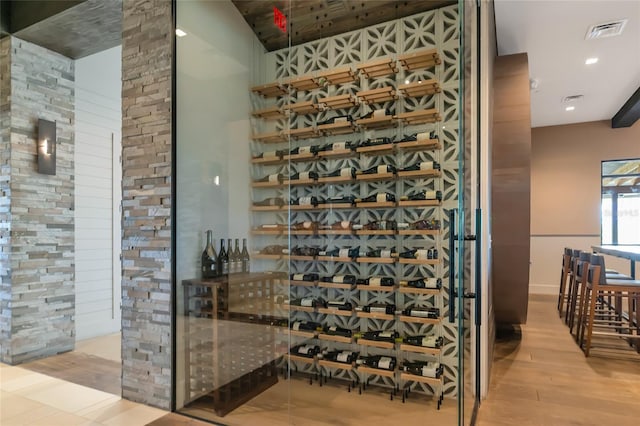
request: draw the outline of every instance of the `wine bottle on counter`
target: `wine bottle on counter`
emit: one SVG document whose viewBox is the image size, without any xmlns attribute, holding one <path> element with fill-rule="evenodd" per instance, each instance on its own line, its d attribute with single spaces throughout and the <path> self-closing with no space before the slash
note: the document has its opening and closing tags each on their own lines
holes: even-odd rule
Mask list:
<svg viewBox="0 0 640 426">
<path fill-rule="evenodd" d="M 433 219 L 431 220 L 420 220 L 410 223 L 405 222 L 401 222 L 397 223 L 398 230 L 399 229 L 426 230 L 440 230 L 440 221 Z"/>
<path fill-rule="evenodd" d="M 352 330 L 347 329 L 336 326 L 325 326 L 323 330 L 323 333 L 329 335 L 347 337 L 352 337 Z"/>
<path fill-rule="evenodd" d="M 256 182 L 260 182 L 262 183 L 266 182 L 273 183 L 281 183 L 283 179 L 283 175 L 279 173 L 275 174 L 271 174 L 264 177 L 260 179 L 256 180 Z"/>
<path fill-rule="evenodd" d="M 421 161 L 423 162 L 418 162 L 410 166 L 400 169 L 400 171 L 419 171 L 436 170 L 440 170 L 440 165 L 438 162 L 430 161 Z"/>
<path fill-rule="evenodd" d="M 390 138 L 388 137 L 380 137 L 376 138 L 369 138 L 362 142 L 360 146 L 365 147 L 376 146 L 386 144 L 391 144 L 392 142 Z"/>
<path fill-rule="evenodd" d="M 209 279 L 214 278 L 218 276 L 217 261 L 217 255 L 213 244 L 213 234 L 212 230 L 206 230 L 206 245 L 201 257 L 201 261 L 202 279 Z"/>
<path fill-rule="evenodd" d="M 312 358 L 317 355 L 320 351 L 320 347 L 316 345 L 301 344 L 303 345 L 297 345 L 291 348 L 291 354 L 300 356 L 308 358 Z"/>
<path fill-rule="evenodd" d="M 218 256 L 218 268 L 219 274 L 224 276 L 229 274 L 229 262 L 228 253 L 225 249 L 225 243 L 224 239 L 220 239 L 220 250 Z"/>
<path fill-rule="evenodd" d="M 237 237 L 235 240 L 235 242 L 233 254 L 233 273 L 241 273 L 242 271 L 242 256 L 240 251 L 239 240 Z"/>
<path fill-rule="evenodd" d="M 379 193 L 375 194 L 362 198 L 356 198 L 355 201 L 357 203 L 371 203 L 375 202 L 379 203 L 386 202 L 395 202 L 396 200 L 395 195 L 387 192 Z"/>
<path fill-rule="evenodd" d="M 241 254 L 241 262 L 242 268 L 241 268 L 243 273 L 249 273 L 250 271 L 250 256 L 247 247 L 247 238 L 243 239 L 243 248 Z"/>
<path fill-rule="evenodd" d="M 362 225 L 358 224 L 359 225 L 353 225 L 353 230 L 397 230 L 397 222 L 393 220 L 380 220 L 378 221 L 371 221 L 366 224 Z"/>
<path fill-rule="evenodd" d="M 356 174 L 356 168 L 354 167 L 344 167 L 328 173 L 322 174 L 321 177 L 348 177 L 355 178 Z"/>
<path fill-rule="evenodd" d="M 256 201 L 252 204 L 255 206 L 280 206 L 280 207 L 286 204 L 286 200 L 280 197 L 273 197 L 260 201 Z"/>
<path fill-rule="evenodd" d="M 227 241 L 227 250 L 228 264 L 228 268 L 229 274 L 234 274 L 235 272 L 235 261 L 233 247 L 231 238 L 230 237 Z"/>
<path fill-rule="evenodd" d="M 307 321 L 295 321 L 291 323 L 290 328 L 295 331 L 316 331 L 320 329 L 321 328 L 321 324 L 315 322 Z"/>
<path fill-rule="evenodd" d="M 432 361 L 415 361 L 411 362 L 407 361 L 403 361 L 402 370 L 407 373 L 419 376 L 434 378 L 440 377 L 442 370 L 441 366 L 438 362 Z"/>
<path fill-rule="evenodd" d="M 370 168 L 357 172 L 357 174 L 365 175 L 372 174 L 379 174 L 396 173 L 396 170 L 397 171 L 395 167 L 391 165 L 386 165 L 382 165 L 374 166 Z"/>
<path fill-rule="evenodd" d="M 414 193 L 409 194 L 401 197 L 401 200 L 417 201 L 422 200 L 435 200 L 442 201 L 442 192 L 438 190 L 439 191 L 430 190 L 421 191 Z"/>
<path fill-rule="evenodd" d="M 438 308 L 430 307 L 410 307 L 403 310 L 402 315 L 420 318 L 438 319 L 440 316 L 440 312 Z"/>
<path fill-rule="evenodd" d="M 400 258 L 429 260 L 434 259 L 438 259 L 438 251 L 434 247 L 429 249 L 411 249 L 398 253 Z"/>
<path fill-rule="evenodd" d="M 396 257 L 397 254 L 395 248 L 390 248 L 392 249 L 378 249 L 370 250 L 366 252 L 366 257 L 375 258 L 387 258 Z"/>
<path fill-rule="evenodd" d="M 415 336 L 407 336 L 403 338 L 403 343 L 410 345 L 417 346 L 432 348 L 436 349 L 441 347 L 443 343 L 443 338 L 441 337 L 421 335 L 417 335 Z"/>
<path fill-rule="evenodd" d="M 313 171 L 307 171 L 309 172 L 304 172 L 294 173 L 294 174 L 290 176 L 289 180 L 293 181 L 298 180 L 314 180 L 318 179 L 319 176 L 317 172 Z"/>
<path fill-rule="evenodd" d="M 290 280 L 293 281 L 304 281 L 311 282 L 318 281 L 319 277 L 320 276 L 316 273 L 305 273 L 301 274 L 290 274 Z"/>
<path fill-rule="evenodd" d="M 352 311 L 353 309 L 353 305 L 351 302 L 347 302 L 335 300 L 331 300 L 327 302 L 326 307 L 332 309 L 344 311 Z"/>
<path fill-rule="evenodd" d="M 384 342 L 388 342 L 395 343 L 396 339 L 399 338 L 399 333 L 395 331 L 389 330 L 387 331 L 379 330 L 377 331 L 369 331 L 362 334 L 362 339 Z"/>
<path fill-rule="evenodd" d="M 373 368 L 391 371 L 395 369 L 396 363 L 396 358 L 387 356 L 379 355 L 373 355 L 369 356 L 359 356 L 356 362 L 357 365 L 361 365 Z"/>
<path fill-rule="evenodd" d="M 323 277 L 320 281 L 325 282 L 341 283 L 348 284 L 355 284 L 356 280 L 356 279 L 355 275 L 352 275 L 348 274 L 346 275 L 336 275 L 325 277 Z"/>
<path fill-rule="evenodd" d="M 441 278 L 421 278 L 413 280 L 400 281 L 400 287 L 407 287 L 421 289 L 441 289 L 442 285 L 442 281 Z"/>
<path fill-rule="evenodd" d="M 369 278 L 356 280 L 358 285 L 381 286 L 394 286 L 395 284 L 394 279 L 390 277 L 371 277 Z"/>
<path fill-rule="evenodd" d="M 396 310 L 396 306 L 393 304 L 374 303 L 369 305 L 363 306 L 361 309 L 363 312 L 370 313 L 380 313 L 384 314 L 391 315 L 395 314 Z M 356 309 L 360 310 L 360 308 Z"/>
<path fill-rule="evenodd" d="M 291 205 L 310 206 L 314 206 L 314 207 L 318 205 L 318 198 L 314 196 L 303 196 L 295 200 L 291 199 Z"/>
<path fill-rule="evenodd" d="M 329 351 L 330 350 L 325 350 L 318 355 L 318 358 L 323 360 L 330 361 L 347 364 L 353 364 L 358 357 L 359 356 L 359 352 L 335 350 Z"/>
</svg>

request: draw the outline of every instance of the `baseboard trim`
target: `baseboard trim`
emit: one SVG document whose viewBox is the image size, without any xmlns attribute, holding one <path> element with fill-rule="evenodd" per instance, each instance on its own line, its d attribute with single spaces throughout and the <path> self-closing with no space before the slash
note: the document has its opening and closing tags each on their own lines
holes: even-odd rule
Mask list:
<svg viewBox="0 0 640 426">
<path fill-rule="evenodd" d="M 529 284 L 529 294 L 536 294 L 553 295 L 557 295 L 559 290 L 557 285 L 541 284 Z"/>
</svg>

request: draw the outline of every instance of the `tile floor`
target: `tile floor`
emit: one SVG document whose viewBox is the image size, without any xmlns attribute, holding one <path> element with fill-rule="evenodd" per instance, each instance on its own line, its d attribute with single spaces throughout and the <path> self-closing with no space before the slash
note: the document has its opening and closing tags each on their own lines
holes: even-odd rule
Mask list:
<svg viewBox="0 0 640 426">
<path fill-rule="evenodd" d="M 58 379 L 22 368 L 0 363 L 0 425 L 5 426 L 27 425 L 32 426 L 71 426 L 75 425 L 98 426 L 143 426 L 167 414 L 169 412 L 124 400 L 114 395 Z"/>
</svg>

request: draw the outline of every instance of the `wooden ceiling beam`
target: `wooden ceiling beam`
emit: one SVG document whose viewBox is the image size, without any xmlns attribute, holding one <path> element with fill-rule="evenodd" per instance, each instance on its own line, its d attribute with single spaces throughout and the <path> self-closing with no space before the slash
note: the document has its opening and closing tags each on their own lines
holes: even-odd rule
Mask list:
<svg viewBox="0 0 640 426">
<path fill-rule="evenodd" d="M 631 127 L 640 117 L 640 86 L 635 92 L 612 118 L 612 128 Z"/>
</svg>

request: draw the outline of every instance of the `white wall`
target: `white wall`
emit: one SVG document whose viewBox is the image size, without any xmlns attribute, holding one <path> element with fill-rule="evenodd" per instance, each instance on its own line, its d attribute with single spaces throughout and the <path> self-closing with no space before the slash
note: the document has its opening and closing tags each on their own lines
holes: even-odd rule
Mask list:
<svg viewBox="0 0 640 426">
<path fill-rule="evenodd" d="M 76 229 L 75 236 L 76 258 L 76 339 L 80 340 L 120 331 L 120 242 L 121 234 L 120 225 L 121 177 L 120 155 L 121 147 L 121 47 L 116 47 L 76 61 L 75 199 Z"/>
</svg>

